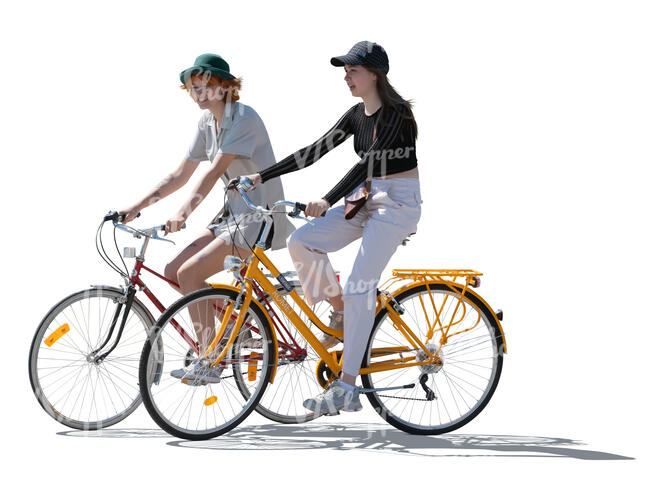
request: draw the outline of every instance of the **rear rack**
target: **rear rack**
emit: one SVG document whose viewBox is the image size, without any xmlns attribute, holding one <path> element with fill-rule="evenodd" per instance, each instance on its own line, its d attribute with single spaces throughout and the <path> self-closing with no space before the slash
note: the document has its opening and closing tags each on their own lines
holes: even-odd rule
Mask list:
<svg viewBox="0 0 650 485">
<path fill-rule="evenodd" d="M 392 269 L 393 276 L 381 285 L 385 288 L 400 280 L 408 280 L 419 281 L 432 280 L 436 282 L 451 282 L 456 283 L 458 278 L 465 278 L 465 284 L 474 287 L 480 286 L 480 277 L 483 273 L 470 269 Z"/>
<path fill-rule="evenodd" d="M 480 309 L 470 300 L 466 298 L 467 286 L 479 287 L 482 273 L 471 269 L 392 269 L 393 276 L 383 283 L 378 289 L 378 295 L 382 292 L 388 292 L 388 288 L 398 282 L 409 280 L 427 283 L 443 283 L 458 296 L 454 306 L 450 321 L 443 325 L 440 319 L 442 311 L 449 299 L 447 294 L 441 303 L 437 306 L 427 284 L 427 289 L 433 309 L 433 319 L 429 317 L 424 306 L 424 301 L 420 296 L 420 302 L 423 307 L 428 328 L 426 344 L 432 339 L 437 328 L 440 333 L 439 340 L 441 346 L 447 343 L 450 337 L 469 331 L 476 327 L 480 320 Z M 467 329 L 452 331 L 451 328 L 456 326 L 464 320 L 467 312 L 467 304 L 477 310 L 477 321 Z M 464 281 L 456 281 L 464 277 Z M 436 308 L 440 305 L 440 311 Z"/>
</svg>

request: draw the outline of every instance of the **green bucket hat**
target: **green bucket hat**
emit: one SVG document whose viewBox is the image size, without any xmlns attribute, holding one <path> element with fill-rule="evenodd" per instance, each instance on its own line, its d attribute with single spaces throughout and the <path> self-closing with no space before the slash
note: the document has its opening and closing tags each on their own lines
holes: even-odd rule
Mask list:
<svg viewBox="0 0 650 485">
<path fill-rule="evenodd" d="M 184 70 L 180 74 L 181 83 L 186 84 L 190 81 L 191 75 L 196 74 L 202 74 L 206 72 L 209 72 L 224 80 L 230 80 L 235 79 L 235 76 L 230 73 L 229 65 L 220 55 L 209 53 L 205 53 L 197 57 L 193 66 Z"/>
</svg>

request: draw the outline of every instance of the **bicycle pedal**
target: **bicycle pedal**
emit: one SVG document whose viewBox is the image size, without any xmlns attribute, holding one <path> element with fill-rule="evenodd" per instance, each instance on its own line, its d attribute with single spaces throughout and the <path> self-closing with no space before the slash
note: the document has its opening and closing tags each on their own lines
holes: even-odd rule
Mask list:
<svg viewBox="0 0 650 485">
<path fill-rule="evenodd" d="M 181 382 L 186 385 L 198 387 L 199 386 L 203 386 L 207 384 L 207 382 L 194 380 L 191 381 L 187 379 L 181 379 Z"/>
</svg>

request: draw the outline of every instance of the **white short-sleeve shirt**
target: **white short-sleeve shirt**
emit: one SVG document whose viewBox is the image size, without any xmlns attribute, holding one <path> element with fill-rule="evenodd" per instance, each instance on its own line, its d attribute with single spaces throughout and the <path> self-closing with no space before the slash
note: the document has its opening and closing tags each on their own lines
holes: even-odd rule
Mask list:
<svg viewBox="0 0 650 485">
<path fill-rule="evenodd" d="M 208 160 L 212 162 L 219 153 L 237 155 L 221 178 L 225 184 L 234 177 L 256 173 L 276 162 L 268 134 L 261 118 L 253 108 L 240 102 L 226 104 L 220 129 L 217 134 L 214 116 L 209 110 L 205 110 L 198 122 L 197 130 L 186 154 L 188 160 L 198 162 Z M 226 206 L 217 214 L 208 227 L 214 230 L 215 235 L 231 242 L 229 234 L 235 232 L 235 222 L 239 223 L 239 229 L 252 246 L 262 225 L 261 219 L 250 217 L 251 211 L 238 192 L 228 191 Z M 284 199 L 283 188 L 279 177 L 258 185 L 247 193 L 252 202 L 263 207 L 271 207 L 274 202 Z M 278 212 L 273 214 L 274 227 L 271 249 L 278 249 L 286 247 L 286 239 L 296 229 L 284 213 Z M 247 247 L 241 239 L 241 235 L 237 234 L 236 244 L 242 247 Z M 277 211 L 286 211 L 286 207 L 281 207 Z"/>
</svg>

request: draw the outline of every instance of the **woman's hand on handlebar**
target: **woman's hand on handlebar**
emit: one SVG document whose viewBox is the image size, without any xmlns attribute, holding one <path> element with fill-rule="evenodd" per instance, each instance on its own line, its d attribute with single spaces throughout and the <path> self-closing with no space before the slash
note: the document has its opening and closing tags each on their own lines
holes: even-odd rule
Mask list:
<svg viewBox="0 0 650 485">
<path fill-rule="evenodd" d="M 324 199 L 319 199 L 321 200 L 312 201 L 308 203 L 304 212 L 305 216 L 316 217 L 320 217 L 330 208 L 330 204 Z"/>
<path fill-rule="evenodd" d="M 229 180 L 228 185 L 229 187 L 234 186 L 234 183 L 237 182 L 238 178 L 248 177 L 251 181 L 253 184 L 253 188 L 257 187 L 261 182 L 262 181 L 261 177 L 259 173 L 253 173 L 255 174 L 251 174 L 233 178 Z M 229 189 L 234 191 L 234 188 Z"/>
<path fill-rule="evenodd" d="M 169 219 L 165 224 L 165 228 L 164 235 L 170 233 L 179 231 L 184 225 L 186 218 L 183 214 L 177 214 Z"/>
<path fill-rule="evenodd" d="M 138 217 L 141 209 L 138 205 L 134 205 L 123 210 L 118 211 L 118 215 L 122 216 L 122 223 L 126 224 Z"/>
</svg>

